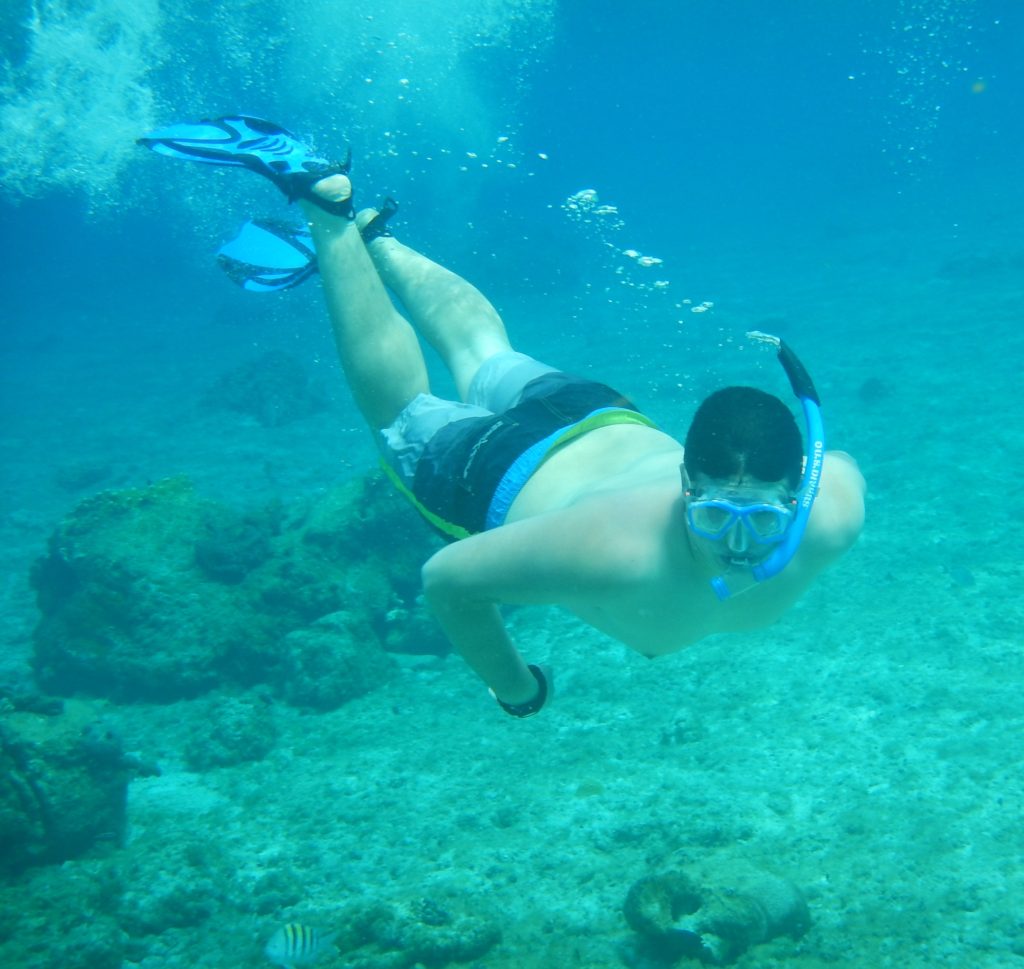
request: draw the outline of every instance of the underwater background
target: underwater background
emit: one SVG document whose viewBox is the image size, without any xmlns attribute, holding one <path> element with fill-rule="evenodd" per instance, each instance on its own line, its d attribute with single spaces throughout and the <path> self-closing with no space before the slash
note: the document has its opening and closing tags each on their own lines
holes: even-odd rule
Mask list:
<svg viewBox="0 0 1024 969">
<path fill-rule="evenodd" d="M 266 943 L 287 922 L 316 929 L 318 944 L 290 961 L 327 966 L 652 967 L 721 962 L 753 967 L 1024 966 L 1022 615 L 1021 365 L 1024 360 L 1024 5 L 994 0 L 584 2 L 580 0 L 221 0 L 9 0 L 0 7 L 0 231 L 3 235 L 0 438 L 0 964 L 11 967 L 261 967 Z M 358 203 L 397 197 L 396 234 L 476 283 L 499 306 L 518 349 L 621 388 L 672 434 L 683 435 L 697 402 L 718 385 L 749 382 L 789 398 L 779 366 L 743 338 L 753 328 L 783 335 L 807 364 L 822 397 L 829 446 L 855 455 L 868 481 L 867 525 L 858 545 L 768 630 L 717 637 L 651 663 L 554 609 L 509 609 L 509 629 L 528 659 L 555 667 L 556 701 L 531 721 L 505 717 L 434 627 L 417 598 L 418 565 L 438 544 L 377 476 L 375 451 L 341 379 L 316 282 L 264 297 L 231 286 L 213 256 L 246 218 L 287 213 L 283 197 L 252 175 L 160 159 L 135 145 L 136 137 L 172 122 L 243 112 L 277 120 L 332 157 L 351 146 Z M 754 899 L 759 929 L 735 915 L 735 898 Z"/>
</svg>

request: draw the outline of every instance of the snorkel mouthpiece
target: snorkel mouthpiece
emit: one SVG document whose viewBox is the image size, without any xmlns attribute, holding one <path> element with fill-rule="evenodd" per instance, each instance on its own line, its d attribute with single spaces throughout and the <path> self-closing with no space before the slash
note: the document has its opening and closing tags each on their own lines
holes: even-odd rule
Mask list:
<svg viewBox="0 0 1024 969">
<path fill-rule="evenodd" d="M 763 582 L 779 574 L 795 555 L 802 539 L 820 483 L 825 447 L 824 431 L 819 398 L 808 372 L 793 352 L 779 337 L 757 331 L 751 331 L 746 334 L 748 338 L 775 346 L 778 350 L 778 358 L 786 373 L 794 393 L 801 402 L 806 428 L 807 448 L 801 481 L 797 496 L 797 509 L 783 540 L 765 560 L 752 566 L 748 573 L 755 583 Z M 750 588 L 752 583 L 745 583 L 742 589 L 730 590 L 724 574 L 711 579 L 712 588 L 720 601 L 725 601 L 733 595 Z"/>
</svg>

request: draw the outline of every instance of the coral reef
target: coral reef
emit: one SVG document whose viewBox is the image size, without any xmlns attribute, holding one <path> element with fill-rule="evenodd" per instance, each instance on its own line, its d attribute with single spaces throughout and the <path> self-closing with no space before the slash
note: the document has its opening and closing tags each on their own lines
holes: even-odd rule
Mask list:
<svg viewBox="0 0 1024 969">
<path fill-rule="evenodd" d="M 451 647 L 428 612 L 420 594 L 420 566 L 441 543 L 381 473 L 377 473 L 329 492 L 309 508 L 301 526 L 300 543 L 278 553 L 276 564 L 263 596 L 277 607 L 292 609 L 308 622 L 338 609 L 339 604 L 347 605 L 353 598 L 361 601 L 384 648 L 394 652 L 445 655 Z M 332 563 L 345 563 L 344 575 L 339 577 Z M 344 583 L 339 591 L 335 581 Z"/>
<path fill-rule="evenodd" d="M 121 969 L 129 952 L 125 933 L 119 924 L 118 913 L 123 890 L 118 871 L 105 859 L 85 859 L 33 869 L 30 876 L 0 886 L 0 936 L 4 965 L 29 969 Z"/>
<path fill-rule="evenodd" d="M 323 617 L 309 627 L 287 634 L 283 642 L 284 670 L 282 679 L 285 699 L 294 705 L 323 710 L 333 709 L 356 697 L 364 694 L 391 677 L 395 667 L 394 662 L 377 648 L 367 649 L 365 643 L 376 643 L 374 632 L 365 619 L 357 614 L 339 612 Z"/>
<path fill-rule="evenodd" d="M 34 667 L 38 683 L 48 691 L 63 694 L 82 692 L 122 699 L 169 699 L 198 695 L 216 685 L 229 658 L 254 637 L 280 634 L 272 616 L 255 612 L 235 587 L 209 579 L 196 564 L 196 542 L 205 535 L 210 519 L 224 513 L 213 503 L 199 499 L 187 479 L 174 477 L 142 489 L 100 493 L 80 503 L 51 536 L 48 555 L 37 563 L 32 576 L 42 617 L 34 635 Z"/>
<path fill-rule="evenodd" d="M 198 565 L 209 578 L 228 584 L 240 583 L 249 573 L 269 559 L 273 551 L 271 537 L 279 533 L 281 508 L 278 504 L 255 513 L 237 514 L 225 509 L 205 517 L 202 534 L 195 541 L 195 558 Z"/>
<path fill-rule="evenodd" d="M 702 871 L 693 868 L 673 870 L 641 878 L 630 887 L 623 909 L 627 922 L 639 934 L 641 954 L 663 961 L 672 962 L 685 958 L 712 965 L 725 965 L 734 961 L 749 948 L 781 935 L 801 936 L 810 925 L 809 911 L 802 894 L 796 886 L 781 878 L 741 866 L 735 865 L 720 871 Z"/>
<path fill-rule="evenodd" d="M 197 496 L 187 478 L 168 479 L 145 488 L 102 493 L 82 501 L 52 534 L 47 555 L 36 563 L 32 577 L 42 617 L 34 633 L 34 668 L 38 684 L 54 694 L 84 693 L 117 699 L 168 701 L 202 695 L 215 687 L 272 683 L 287 700 L 325 710 L 370 689 L 389 675 L 382 649 L 432 653 L 447 649 L 418 599 L 419 566 L 437 544 L 412 510 L 377 476 L 343 485 L 308 504 L 240 512 Z M 326 616 L 333 617 L 325 628 L 314 625 Z"/>
<path fill-rule="evenodd" d="M 10 875 L 38 863 L 57 862 L 83 854 L 99 843 L 118 844 L 124 834 L 127 781 L 140 766 L 124 754 L 119 737 L 101 722 L 87 705 L 70 703 L 56 716 L 17 711 L 9 704 L 0 705 L 0 871 Z"/>
<path fill-rule="evenodd" d="M 199 708 L 189 721 L 190 735 L 184 746 L 185 761 L 190 770 L 201 772 L 214 768 L 261 760 L 276 744 L 277 730 L 269 697 L 257 691 L 251 691 L 243 696 L 211 695 L 195 702 Z"/>
</svg>

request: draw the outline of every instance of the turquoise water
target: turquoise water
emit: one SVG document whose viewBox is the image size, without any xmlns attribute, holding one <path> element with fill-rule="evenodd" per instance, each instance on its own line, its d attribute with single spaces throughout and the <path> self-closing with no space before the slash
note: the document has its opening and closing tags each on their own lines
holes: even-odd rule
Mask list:
<svg viewBox="0 0 1024 969">
<path fill-rule="evenodd" d="M 683 864 L 712 873 L 743 864 L 790 879 L 806 893 L 814 924 L 800 940 L 780 938 L 748 950 L 741 967 L 1016 965 L 1024 956 L 1020 754 L 1022 649 L 1019 376 L 1024 355 L 1022 137 L 1024 10 L 1004 2 L 635 4 L 493 0 L 215 4 L 64 1 L 3 7 L 0 124 L 4 304 L 0 508 L 0 687 L 29 692 L 36 609 L 28 573 L 57 523 L 85 496 L 187 474 L 201 494 L 240 507 L 305 501 L 374 467 L 373 447 L 340 380 L 316 282 L 280 296 L 252 297 L 222 278 L 211 255 L 245 218 L 285 212 L 283 200 L 257 178 L 159 159 L 133 145 L 138 134 L 173 121 L 243 111 L 277 119 L 331 155 L 352 146 L 359 201 L 399 198 L 398 234 L 472 280 L 498 304 L 520 349 L 619 386 L 669 430 L 682 435 L 698 400 L 720 383 L 745 382 L 786 393 L 775 363 L 745 346 L 744 330 L 780 332 L 807 362 L 822 396 L 830 446 L 852 452 L 868 479 L 868 521 L 860 543 L 777 624 L 760 632 L 711 639 L 652 664 L 553 610 L 515 610 L 509 624 L 524 653 L 558 672 L 557 703 L 527 723 L 501 717 L 458 657 L 402 657 L 396 679 L 328 714 L 274 704 L 277 742 L 260 761 L 196 771 L 184 752 L 220 694 L 159 705 L 79 698 L 162 773 L 130 782 L 125 843 L 17 874 L 4 888 L 0 959 L 7 966 L 263 966 L 262 943 L 288 920 L 331 929 L 353 903 L 429 898 L 500 924 L 502 941 L 476 962 L 488 968 L 639 965 L 621 906 L 635 880 Z M 273 351 L 287 352 L 325 393 L 328 409 L 276 426 L 203 403 L 220 377 Z M 618 216 L 570 218 L 566 200 L 591 188 Z M 91 899 L 81 919 L 82 884 L 117 885 Z M 645 268 L 627 250 L 662 260 Z"/>
</svg>

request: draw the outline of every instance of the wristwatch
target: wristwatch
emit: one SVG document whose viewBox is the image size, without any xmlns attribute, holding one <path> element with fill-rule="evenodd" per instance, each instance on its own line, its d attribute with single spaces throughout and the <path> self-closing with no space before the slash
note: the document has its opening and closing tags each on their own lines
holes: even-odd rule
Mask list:
<svg viewBox="0 0 1024 969">
<path fill-rule="evenodd" d="M 536 715 L 543 707 L 549 695 L 549 691 L 547 678 L 541 668 L 530 663 L 527 668 L 537 681 L 538 685 L 538 692 L 531 700 L 517 704 L 509 704 L 499 699 L 493 689 L 489 691 L 503 710 L 510 715 L 519 718 L 526 718 Z"/>
</svg>

